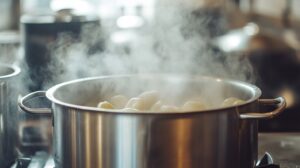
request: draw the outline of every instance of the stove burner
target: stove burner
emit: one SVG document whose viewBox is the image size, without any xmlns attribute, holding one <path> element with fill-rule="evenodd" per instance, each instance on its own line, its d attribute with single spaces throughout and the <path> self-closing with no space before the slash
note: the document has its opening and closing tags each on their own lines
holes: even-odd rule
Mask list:
<svg viewBox="0 0 300 168">
<path fill-rule="evenodd" d="M 259 162 L 258 160 L 258 162 L 255 168 L 279 168 L 279 165 L 274 164 L 273 160 L 271 156 L 267 151 Z"/>
<path fill-rule="evenodd" d="M 26 167 L 27 168 L 29 165 L 31 161 L 31 159 L 29 158 L 21 158 L 17 160 L 17 164 L 16 168 L 25 168 Z"/>
<path fill-rule="evenodd" d="M 30 157 L 18 158 L 16 162 L 11 168 L 55 168 L 54 164 L 54 160 L 53 159 L 47 152 L 41 151 L 40 152 L 36 152 L 34 156 Z"/>
<path fill-rule="evenodd" d="M 52 158 L 45 152 L 37 152 L 36 155 L 31 158 L 21 158 L 17 159 L 17 161 L 14 166 L 10 167 L 13 168 L 38 168 L 36 167 L 43 168 L 54 168 L 54 162 Z M 270 154 L 266 152 L 262 158 L 261 159 L 257 164 L 255 168 L 280 168 L 280 166 L 273 163 L 273 160 Z"/>
</svg>

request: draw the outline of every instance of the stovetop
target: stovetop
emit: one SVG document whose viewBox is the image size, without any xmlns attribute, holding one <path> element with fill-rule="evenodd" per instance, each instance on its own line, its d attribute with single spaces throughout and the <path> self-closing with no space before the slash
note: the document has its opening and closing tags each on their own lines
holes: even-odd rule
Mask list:
<svg viewBox="0 0 300 168">
<path fill-rule="evenodd" d="M 31 158 L 21 158 L 10 168 L 54 168 L 55 166 L 53 158 L 46 153 L 44 152 L 37 152 L 36 155 Z M 280 166 L 279 165 L 274 163 L 272 158 L 269 153 L 265 153 L 255 168 L 280 168 Z"/>
<path fill-rule="evenodd" d="M 259 154 L 260 158 L 263 155 L 265 151 L 268 151 L 271 155 L 274 161 L 274 163 L 279 164 L 281 168 L 300 168 L 300 133 L 263 133 L 259 134 Z"/>
<path fill-rule="evenodd" d="M 300 133 L 260 133 L 259 136 L 259 157 L 263 160 L 258 168 L 300 168 Z M 38 152 L 31 158 L 20 158 L 17 163 L 16 163 L 10 168 L 54 168 L 54 162 L 52 157 L 45 152 Z M 266 162 L 270 162 L 269 164 Z M 269 157 L 272 156 L 272 158 Z"/>
<path fill-rule="evenodd" d="M 17 159 L 16 163 L 10 168 L 54 168 L 55 166 L 53 158 L 48 153 L 44 152 L 37 152 L 34 156 L 30 158 L 26 157 Z"/>
</svg>

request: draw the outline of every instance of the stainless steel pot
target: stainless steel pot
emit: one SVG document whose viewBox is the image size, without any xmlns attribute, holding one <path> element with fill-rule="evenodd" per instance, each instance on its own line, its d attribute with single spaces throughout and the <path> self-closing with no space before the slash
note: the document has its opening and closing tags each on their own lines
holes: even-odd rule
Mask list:
<svg viewBox="0 0 300 168">
<path fill-rule="evenodd" d="M 14 86 L 14 84 L 16 77 L 20 72 L 20 70 L 18 67 L 0 64 L 0 166 L 5 168 L 10 166 L 14 161 L 16 157 L 16 141 L 15 143 L 17 132 L 17 107 L 14 101 L 17 101 L 17 98 Z"/>
<path fill-rule="evenodd" d="M 285 100 L 281 97 L 274 99 L 259 99 L 261 92 L 257 87 L 243 82 L 206 77 L 191 77 L 159 75 L 129 75 L 127 76 L 86 78 L 60 84 L 51 88 L 46 92 L 35 92 L 28 95 L 19 100 L 19 106 L 25 111 L 33 113 L 53 113 L 54 133 L 54 159 L 57 167 L 88 168 L 94 167 L 103 168 L 223 168 L 253 168 L 257 158 L 257 119 L 270 118 L 280 113 L 285 108 Z M 202 111 L 178 112 L 140 112 L 104 111 L 95 107 L 87 106 L 87 104 L 95 106 L 98 101 L 105 100 L 107 95 L 111 95 L 115 92 L 128 93 L 141 89 L 145 90 L 153 88 L 163 92 L 167 88 L 170 92 L 169 97 L 197 95 L 206 94 L 206 98 L 214 98 L 234 96 L 246 100 L 245 104 L 225 108 L 221 108 Z M 27 107 L 23 104 L 33 98 L 46 96 L 52 103 L 52 109 L 45 108 L 37 109 Z M 276 106 L 275 111 L 260 113 L 257 106 L 261 104 Z"/>
<path fill-rule="evenodd" d="M 34 91 L 49 87 L 45 86 L 50 82 L 53 82 L 56 74 L 54 69 L 61 73 L 63 70 L 61 64 L 62 59 L 66 59 L 61 55 L 50 52 L 56 50 L 58 46 L 68 45 L 69 43 L 81 40 L 83 31 L 88 29 L 88 27 L 94 27 L 98 29 L 100 26 L 100 21 L 98 16 L 94 14 L 89 14 L 81 13 L 76 10 L 70 9 L 63 9 L 47 15 L 41 13 L 37 14 L 27 14 L 22 16 L 20 22 L 21 22 L 22 38 L 22 44 L 24 48 L 24 58 L 28 71 L 29 76 L 32 82 L 29 86 L 29 90 Z M 90 54 L 100 51 L 103 46 L 102 42 L 99 38 L 99 41 L 89 44 L 90 48 L 88 50 Z M 59 39 L 64 39 L 65 37 L 68 42 L 63 42 Z"/>
</svg>

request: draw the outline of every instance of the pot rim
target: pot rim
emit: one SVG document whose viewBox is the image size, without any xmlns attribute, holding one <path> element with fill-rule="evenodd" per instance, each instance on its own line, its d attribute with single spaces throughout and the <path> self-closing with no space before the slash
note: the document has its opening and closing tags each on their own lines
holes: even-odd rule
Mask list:
<svg viewBox="0 0 300 168">
<path fill-rule="evenodd" d="M 82 78 L 69 81 L 58 84 L 52 87 L 46 91 L 46 97 L 52 102 L 59 105 L 78 110 L 86 111 L 90 111 L 104 113 L 130 114 L 140 114 L 138 115 L 146 114 L 150 115 L 149 114 L 153 115 L 158 114 L 180 114 L 197 113 L 212 112 L 216 112 L 222 110 L 233 109 L 233 108 L 245 106 L 253 102 L 258 100 L 258 99 L 261 95 L 262 94 L 260 89 L 256 86 L 252 84 L 246 82 L 235 80 L 221 78 L 208 76 L 194 75 L 186 75 L 156 74 L 126 74 L 124 75 L 109 75 L 93 77 Z M 150 76 L 154 76 L 181 77 L 191 77 L 194 79 L 202 79 L 204 78 L 216 81 L 217 82 L 222 82 L 231 83 L 237 85 L 241 85 L 248 88 L 250 90 L 251 90 L 254 95 L 251 99 L 249 99 L 242 104 L 238 105 L 225 107 L 215 108 L 197 111 L 188 111 L 180 112 L 182 111 L 170 112 L 164 112 L 142 111 L 134 112 L 126 111 L 122 111 L 119 109 L 109 109 L 103 110 L 99 108 L 95 107 L 85 106 L 68 103 L 66 103 L 56 98 L 55 99 L 54 93 L 61 87 L 75 83 L 92 80 L 101 79 L 109 79 L 125 77 L 137 77 L 139 76 L 143 77 Z"/>
<path fill-rule="evenodd" d="M 21 71 L 21 70 L 18 66 L 14 65 L 12 65 L 4 64 L 0 63 L 0 68 L 3 67 L 7 68 L 12 70 L 13 72 L 6 75 L 4 75 L 0 76 L 0 79 L 5 79 L 18 75 Z"/>
</svg>

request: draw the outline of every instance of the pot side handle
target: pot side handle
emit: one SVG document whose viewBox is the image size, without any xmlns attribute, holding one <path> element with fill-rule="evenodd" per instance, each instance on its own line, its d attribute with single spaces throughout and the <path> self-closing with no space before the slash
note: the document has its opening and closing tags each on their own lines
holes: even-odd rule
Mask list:
<svg viewBox="0 0 300 168">
<path fill-rule="evenodd" d="M 284 110 L 286 106 L 286 102 L 284 98 L 282 97 L 277 97 L 279 98 L 271 99 L 259 99 L 258 102 L 259 104 L 264 105 L 269 105 L 276 106 L 276 109 L 270 112 L 262 113 L 248 113 L 240 114 L 240 118 L 243 119 L 264 119 L 271 118 L 278 115 L 279 114 Z"/>
<path fill-rule="evenodd" d="M 26 106 L 25 103 L 30 100 L 34 98 L 44 97 L 45 99 L 46 95 L 46 92 L 44 91 L 37 91 L 35 92 L 29 93 L 29 94 L 23 97 L 20 97 L 18 100 L 18 106 L 24 111 L 28 113 L 39 114 L 52 114 L 52 112 L 50 108 L 31 108 Z"/>
</svg>

